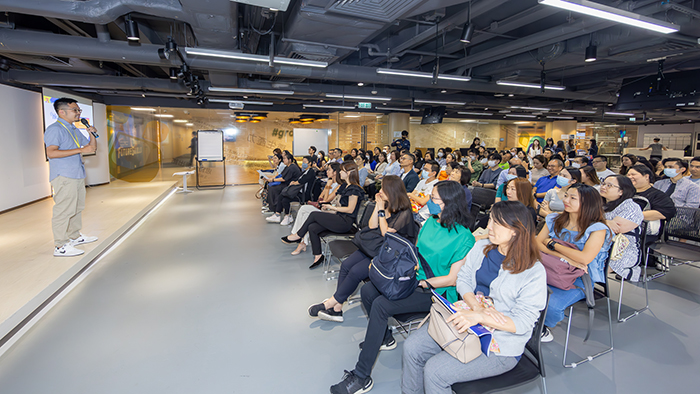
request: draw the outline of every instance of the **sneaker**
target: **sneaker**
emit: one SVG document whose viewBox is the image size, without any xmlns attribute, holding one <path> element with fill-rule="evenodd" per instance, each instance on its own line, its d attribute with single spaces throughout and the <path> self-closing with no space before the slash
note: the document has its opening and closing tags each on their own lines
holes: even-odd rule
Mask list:
<svg viewBox="0 0 700 394">
<path fill-rule="evenodd" d="M 323 320 L 342 323 L 344 321 L 343 317 L 343 313 L 342 310 L 338 312 L 336 312 L 333 308 L 329 308 L 318 312 L 318 317 L 322 320 Z"/>
<path fill-rule="evenodd" d="M 81 235 L 77 238 L 68 242 L 73 246 L 94 242 L 98 240 L 98 237 L 94 236 L 89 236 L 81 234 L 79 234 Z"/>
<path fill-rule="evenodd" d="M 393 336 L 387 341 L 384 341 L 381 345 L 379 350 L 381 351 L 386 350 L 392 350 L 396 348 L 397 344 Z M 359 348 L 362 349 L 363 347 L 364 341 L 359 344 Z"/>
<path fill-rule="evenodd" d="M 665 265 L 661 263 L 656 263 L 655 267 L 656 269 L 657 270 L 661 272 L 668 272 L 669 270 L 668 266 Z"/>
<path fill-rule="evenodd" d="M 289 225 L 293 223 L 293 220 L 292 215 L 286 215 L 282 221 L 281 221 L 280 225 L 285 226 Z"/>
<path fill-rule="evenodd" d="M 281 219 L 279 215 L 275 214 L 273 214 L 273 215 L 266 218 L 266 222 L 267 221 L 271 223 L 280 223 Z"/>
<path fill-rule="evenodd" d="M 60 247 L 55 247 L 54 252 L 54 256 L 59 257 L 71 257 L 80 255 L 84 253 L 84 251 L 76 248 L 69 242 Z"/>
<path fill-rule="evenodd" d="M 547 343 L 552 342 L 554 338 L 549 328 L 545 326 L 541 336 L 541 342 L 543 343 Z"/>
<path fill-rule="evenodd" d="M 318 317 L 318 313 L 321 311 L 325 310 L 326 308 L 323 302 L 325 302 L 327 299 L 322 302 L 323 303 L 315 304 L 311 305 L 307 310 L 310 317 Z"/>
<path fill-rule="evenodd" d="M 355 375 L 354 371 L 346 371 L 341 382 L 330 387 L 331 394 L 360 394 L 365 393 L 371 390 L 373 386 L 373 380 L 369 377 L 362 379 Z"/>
</svg>

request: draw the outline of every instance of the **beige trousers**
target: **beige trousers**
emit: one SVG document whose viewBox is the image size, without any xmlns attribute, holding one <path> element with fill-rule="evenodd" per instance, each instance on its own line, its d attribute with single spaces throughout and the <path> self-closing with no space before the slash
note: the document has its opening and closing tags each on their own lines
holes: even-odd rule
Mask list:
<svg viewBox="0 0 700 394">
<path fill-rule="evenodd" d="M 53 208 L 52 225 L 55 246 L 59 247 L 74 239 L 79 237 L 82 224 L 81 214 L 85 206 L 85 198 L 86 192 L 84 179 L 75 179 L 59 176 L 50 181 L 54 192 L 53 199 L 55 204 Z"/>
</svg>

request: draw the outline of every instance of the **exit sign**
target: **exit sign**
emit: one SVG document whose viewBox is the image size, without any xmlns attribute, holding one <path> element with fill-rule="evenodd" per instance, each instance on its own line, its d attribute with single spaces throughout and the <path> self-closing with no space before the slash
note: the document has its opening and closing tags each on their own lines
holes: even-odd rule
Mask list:
<svg viewBox="0 0 700 394">
<path fill-rule="evenodd" d="M 363 109 L 370 109 L 372 108 L 372 104 L 368 102 L 359 102 L 358 104 L 358 108 Z"/>
</svg>

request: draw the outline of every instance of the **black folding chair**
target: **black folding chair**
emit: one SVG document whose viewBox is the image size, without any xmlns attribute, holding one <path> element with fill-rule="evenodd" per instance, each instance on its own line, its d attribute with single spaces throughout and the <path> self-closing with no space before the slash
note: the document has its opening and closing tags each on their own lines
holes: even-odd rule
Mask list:
<svg viewBox="0 0 700 394">
<path fill-rule="evenodd" d="M 672 266 L 689 265 L 698 268 L 698 266 L 692 264 L 700 263 L 700 229 L 700 209 L 696 208 L 689 208 L 677 207 L 675 216 L 667 221 L 662 239 L 658 242 L 650 245 L 647 249 L 645 266 L 648 262 L 648 259 L 650 255 L 659 257 L 668 262 L 668 269 Z M 648 278 L 649 281 L 665 275 L 668 271 L 665 270 Z"/>
<path fill-rule="evenodd" d="M 547 303 L 544 309 L 541 311 L 539 319 L 534 328 L 532 335 L 525 348 L 525 352 L 516 366 L 512 370 L 500 375 L 474 381 L 458 383 L 452 385 L 452 389 L 455 394 L 483 394 L 518 387 L 534 381 L 541 377 L 543 394 L 547 394 L 545 375 L 545 369 L 542 351 L 541 350 L 541 337 L 544 327 L 544 321 L 547 310 L 550 290 L 547 296 Z"/>
</svg>

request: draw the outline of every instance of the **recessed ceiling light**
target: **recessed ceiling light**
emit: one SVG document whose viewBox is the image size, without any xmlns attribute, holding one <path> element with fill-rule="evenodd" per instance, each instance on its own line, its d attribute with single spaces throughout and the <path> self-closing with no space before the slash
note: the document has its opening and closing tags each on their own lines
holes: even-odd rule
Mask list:
<svg viewBox="0 0 700 394">
<path fill-rule="evenodd" d="M 357 85 L 361 87 L 365 85 L 364 84 L 363 82 L 358 82 Z"/>
<path fill-rule="evenodd" d="M 528 88 L 534 88 L 541 89 L 541 84 L 521 82 L 509 80 L 499 80 L 495 83 L 498 85 L 505 86 L 521 87 Z M 566 88 L 565 86 L 557 85 L 545 85 L 545 90 L 565 90 Z"/>
<path fill-rule="evenodd" d="M 447 90 L 443 89 L 442 91 L 441 89 L 441 93 L 447 93 Z"/>
<path fill-rule="evenodd" d="M 347 100 L 353 100 L 382 101 L 390 101 L 392 97 L 373 96 L 351 95 L 335 94 L 327 93 L 324 95 L 328 98 L 343 98 Z"/>
<path fill-rule="evenodd" d="M 160 118 L 173 118 L 174 116 L 175 115 L 167 114 L 156 114 L 153 116 Z"/>
<path fill-rule="evenodd" d="M 195 124 L 191 123 L 186 123 L 186 126 L 192 126 Z"/>
<path fill-rule="evenodd" d="M 508 97 L 514 97 L 514 94 L 508 94 Z"/>
<path fill-rule="evenodd" d="M 155 112 L 156 110 L 155 108 L 137 107 L 131 107 L 131 110 L 136 111 L 151 112 Z"/>
<path fill-rule="evenodd" d="M 172 121 L 175 123 L 188 123 L 188 121 L 186 120 L 180 119 L 176 119 Z"/>
<path fill-rule="evenodd" d="M 467 103 L 463 102 L 446 101 L 436 100 L 416 99 L 413 101 L 416 103 L 430 104 L 443 105 L 464 105 Z"/>
<path fill-rule="evenodd" d="M 510 106 L 510 108 L 517 109 L 529 110 L 534 111 L 549 111 L 552 109 L 547 108 L 535 107 L 517 106 Z"/>
</svg>

